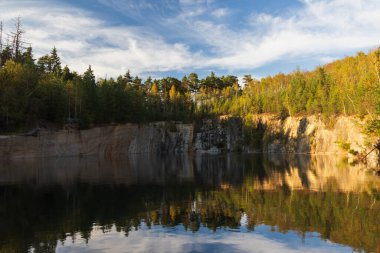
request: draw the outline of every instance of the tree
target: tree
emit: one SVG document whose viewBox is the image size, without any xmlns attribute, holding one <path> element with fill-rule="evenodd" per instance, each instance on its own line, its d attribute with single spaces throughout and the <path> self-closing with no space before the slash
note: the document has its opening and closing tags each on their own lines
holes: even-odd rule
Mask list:
<svg viewBox="0 0 380 253">
<path fill-rule="evenodd" d="M 91 124 L 97 121 L 99 116 L 98 112 L 98 103 L 97 88 L 93 71 L 90 64 L 88 68 L 84 73 L 82 77 L 81 83 L 80 110 L 80 120 L 82 127 L 87 127 Z"/>
<path fill-rule="evenodd" d="M 41 57 L 37 60 L 37 66 L 40 72 L 43 73 L 47 73 L 51 72 L 51 68 L 52 69 L 49 55 L 45 55 Z"/>
<path fill-rule="evenodd" d="M 0 21 L 0 52 L 2 52 L 3 48 L 3 23 L 4 22 Z M 1 61 L 1 57 L 0 59 Z"/>
<path fill-rule="evenodd" d="M 13 32 L 11 32 L 12 38 L 12 60 L 13 58 L 16 62 L 21 61 L 21 58 L 23 46 L 26 43 L 22 41 L 22 34 L 26 33 L 25 32 L 22 28 L 21 19 L 19 16 L 16 20 L 15 25 L 15 31 Z"/>
<path fill-rule="evenodd" d="M 148 89 L 152 89 L 151 88 L 153 81 L 150 75 L 145 81 L 144 83 L 145 89 L 150 90 Z"/>
<path fill-rule="evenodd" d="M 223 76 L 221 77 L 222 85 L 218 88 L 222 89 L 228 87 L 232 87 L 234 85 L 240 86 L 238 84 L 238 78 L 236 76 L 228 75 L 227 76 Z"/>
<path fill-rule="evenodd" d="M 243 79 L 243 83 L 245 86 L 252 82 L 253 80 L 251 75 L 244 75 Z"/>
<path fill-rule="evenodd" d="M 378 82 L 376 86 L 374 94 L 377 102 L 376 103 L 376 111 L 380 116 L 380 46 L 375 52 L 375 67 L 376 75 Z"/>
<path fill-rule="evenodd" d="M 374 63 L 375 67 L 375 70 L 378 80 L 380 86 L 380 47 L 374 52 L 375 56 L 375 59 Z"/>
<path fill-rule="evenodd" d="M 31 124 L 32 124 L 36 117 L 36 107 L 38 103 L 35 98 L 37 88 L 38 77 L 33 69 L 27 66 L 9 59 L 1 70 L 0 68 L 0 129 L 7 130 L 22 128 Z"/>
<path fill-rule="evenodd" d="M 60 57 L 59 58 L 55 45 L 51 51 L 50 56 L 50 63 L 51 71 L 56 77 L 60 77 L 62 74 L 62 70 L 61 66 Z"/>
<path fill-rule="evenodd" d="M 126 85 L 130 85 L 132 83 L 133 79 L 130 73 L 130 70 L 128 70 L 125 74 L 123 78 L 124 78 L 124 81 Z"/>
<path fill-rule="evenodd" d="M 191 92 L 195 92 L 199 90 L 199 82 L 198 75 L 195 73 L 190 73 L 188 76 L 189 85 Z"/>
<path fill-rule="evenodd" d="M 138 90 L 141 88 L 142 83 L 142 79 L 141 79 L 137 76 L 136 75 L 132 82 L 133 89 L 134 87 L 137 91 Z"/>
<path fill-rule="evenodd" d="M 83 83 L 84 81 L 85 85 L 90 86 L 94 86 L 96 85 L 95 80 L 95 76 L 93 71 L 91 67 L 91 65 L 89 65 L 88 69 L 84 72 L 83 77 Z"/>
<path fill-rule="evenodd" d="M 10 46 L 6 46 L 2 51 L 0 55 L 0 67 L 3 67 L 7 61 L 12 59 L 12 50 Z"/>
<path fill-rule="evenodd" d="M 172 85 L 170 90 L 169 93 L 169 98 L 171 102 L 175 102 L 177 98 L 177 94 L 176 87 L 173 85 Z"/>
<path fill-rule="evenodd" d="M 150 94 L 154 96 L 158 95 L 158 87 L 156 82 L 153 82 L 153 83 L 150 90 Z"/>
<path fill-rule="evenodd" d="M 72 74 L 68 66 L 67 65 L 63 68 L 61 77 L 63 81 L 67 81 L 71 80 L 72 81 L 74 77 L 74 76 L 73 72 Z"/>
<path fill-rule="evenodd" d="M 23 64 L 34 68 L 35 66 L 34 62 L 35 60 L 33 58 L 32 47 L 28 47 L 26 51 L 22 54 L 22 61 L 21 61 Z"/>
<path fill-rule="evenodd" d="M 201 85 L 202 86 L 207 89 L 219 89 L 223 88 L 223 82 L 220 78 L 216 76 L 214 72 L 211 72 L 210 76 L 208 76 L 204 79 L 202 80 Z"/>
</svg>

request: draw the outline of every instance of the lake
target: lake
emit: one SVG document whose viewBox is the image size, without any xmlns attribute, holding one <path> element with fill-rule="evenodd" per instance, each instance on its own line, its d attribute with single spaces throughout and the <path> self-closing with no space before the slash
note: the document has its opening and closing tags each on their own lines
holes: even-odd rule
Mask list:
<svg viewBox="0 0 380 253">
<path fill-rule="evenodd" d="M 110 160 L 101 160 L 93 157 L 79 158 L 41 159 L 15 161 L 0 161 L 0 252 L 201 252 L 380 252 L 380 178 L 365 169 L 364 165 L 352 163 L 335 156 L 285 156 L 231 155 L 201 155 L 193 156 L 183 155 L 167 157 L 147 155 L 132 155 L 128 157 Z"/>
</svg>

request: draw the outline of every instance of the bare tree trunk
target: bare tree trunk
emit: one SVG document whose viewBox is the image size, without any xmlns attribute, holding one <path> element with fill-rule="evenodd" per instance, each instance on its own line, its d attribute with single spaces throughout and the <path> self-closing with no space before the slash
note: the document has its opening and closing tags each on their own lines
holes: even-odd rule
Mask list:
<svg viewBox="0 0 380 253">
<path fill-rule="evenodd" d="M 20 17 L 18 17 L 15 24 L 15 32 L 10 33 L 13 35 L 12 43 L 13 57 L 16 60 L 18 60 L 20 56 L 21 52 L 22 46 L 24 43 L 21 39 L 24 32 L 24 30 L 22 30 L 21 20 Z"/>
</svg>

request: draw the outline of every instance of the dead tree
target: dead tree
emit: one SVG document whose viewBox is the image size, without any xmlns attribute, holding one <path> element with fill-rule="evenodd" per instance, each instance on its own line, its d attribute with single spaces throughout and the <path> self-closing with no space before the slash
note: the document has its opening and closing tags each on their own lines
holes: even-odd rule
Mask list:
<svg viewBox="0 0 380 253">
<path fill-rule="evenodd" d="M 24 30 L 22 28 L 21 21 L 20 17 L 18 17 L 15 24 L 15 31 L 13 32 L 11 32 L 12 38 L 12 45 L 13 55 L 13 59 L 17 60 L 20 59 L 21 51 L 23 47 L 24 42 L 22 40 L 22 35 L 24 32 Z"/>
<path fill-rule="evenodd" d="M 15 30 L 9 33 L 4 33 L 3 26 L 3 22 L 0 22 L 0 56 L 2 55 L 5 59 L 0 59 L 0 64 L 4 64 L 7 60 L 11 59 L 17 62 L 23 62 L 23 54 L 28 47 L 31 47 L 31 43 L 23 41 L 23 35 L 25 32 L 22 27 L 21 17 L 17 17 L 14 22 L 15 22 Z M 6 57 L 3 55 L 1 53 L 4 53 L 4 50 L 7 50 Z M 8 36 L 6 40 L 4 40 L 4 35 Z"/>
<path fill-rule="evenodd" d="M 12 50 L 12 59 L 15 61 L 19 61 L 21 60 L 23 51 L 27 49 L 31 44 L 26 42 L 22 40 L 22 37 L 25 32 L 22 28 L 21 18 L 19 16 L 15 21 L 15 31 L 7 35 L 11 38 L 11 42 L 12 44 L 10 46 Z M 8 47 L 9 45 L 9 40 L 8 42 Z"/>
</svg>

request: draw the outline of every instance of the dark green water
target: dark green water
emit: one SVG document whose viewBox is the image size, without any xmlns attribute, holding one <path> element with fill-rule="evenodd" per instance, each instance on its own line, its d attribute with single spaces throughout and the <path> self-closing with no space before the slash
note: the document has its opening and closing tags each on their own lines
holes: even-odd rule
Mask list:
<svg viewBox="0 0 380 253">
<path fill-rule="evenodd" d="M 0 162 L 0 252 L 181 252 L 380 252 L 380 181 L 378 177 L 366 172 L 361 165 L 351 165 L 334 157 L 266 157 L 250 155 L 186 156 L 160 157 L 138 155 L 127 158 L 106 161 L 93 158 L 77 158 Z"/>
</svg>

